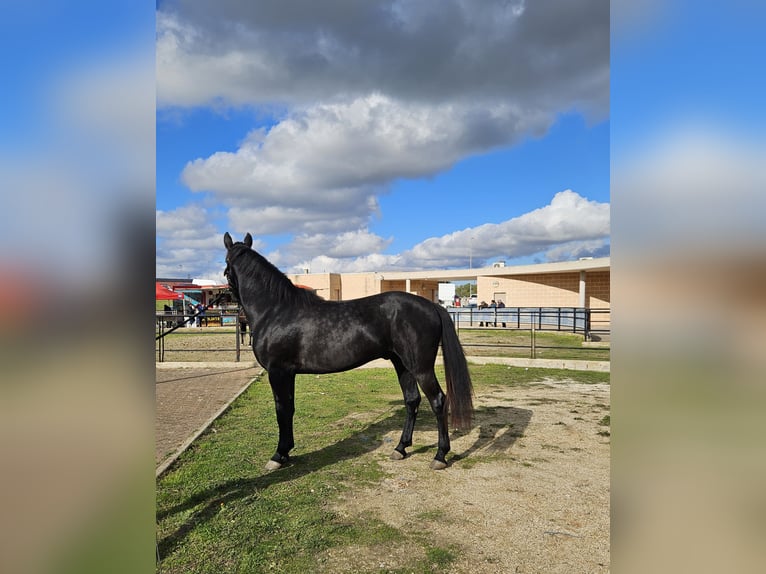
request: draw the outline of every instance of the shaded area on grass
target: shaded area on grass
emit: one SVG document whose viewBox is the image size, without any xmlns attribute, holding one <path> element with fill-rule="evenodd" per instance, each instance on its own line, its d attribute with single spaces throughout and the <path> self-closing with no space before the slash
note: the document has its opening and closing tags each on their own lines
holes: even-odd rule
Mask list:
<svg viewBox="0 0 766 574">
<path fill-rule="evenodd" d="M 264 471 L 254 477 L 234 479 L 196 493 L 183 502 L 157 513 L 157 521 L 162 521 L 172 515 L 182 513 L 200 507 L 192 512 L 175 531 L 158 540 L 158 551 L 161 559 L 171 554 L 183 541 L 190 531 L 218 515 L 222 508 L 237 500 L 251 499 L 255 504 L 260 493 L 275 485 L 296 480 L 310 473 L 314 473 L 345 460 L 358 457 L 376 450 L 382 445 L 376 438 L 401 429 L 404 418 L 402 414 L 392 414 L 381 420 L 367 426 L 351 436 L 312 452 L 291 457 L 290 464 L 277 471 L 270 472 Z M 475 413 L 479 436 L 468 449 L 450 458 L 450 463 L 466 458 L 472 453 L 484 449 L 496 453 L 505 452 L 512 446 L 516 438 L 522 435 L 532 415 L 532 411 L 511 407 L 479 407 Z M 411 451 L 410 456 L 435 449 L 435 444 L 419 446 Z M 508 422 L 502 425 L 483 422 L 491 415 L 492 420 L 500 419 Z"/>
<path fill-rule="evenodd" d="M 290 465 L 271 473 L 261 470 L 277 441 L 271 394 L 267 384 L 254 384 L 193 446 L 158 483 L 158 572 L 268 571 L 303 572 L 312 569 L 325 550 L 357 544 L 383 543 L 395 547 L 414 545 L 424 550 L 422 572 L 435 565 L 437 556 L 425 552 L 432 544 L 377 521 L 350 522 L 334 513 L 330 503 L 344 491 L 378 484 L 385 474 L 379 462 L 389 451 L 372 454 L 383 445 L 393 447 L 404 422 L 404 408 L 393 369 L 377 369 L 318 376 L 303 376 L 296 386 L 296 453 Z M 532 410 L 503 405 L 481 406 L 475 410 L 475 428 L 467 434 L 452 433 L 452 438 L 472 437 L 453 450 L 448 462 L 465 468 L 508 452 L 524 433 L 533 416 Z M 478 393 L 495 386 L 536 386 L 543 380 L 576 379 L 582 382 L 608 382 L 609 374 L 528 369 L 494 365 L 471 368 Z M 429 409 L 421 409 L 417 429 L 435 432 L 433 416 Z M 435 440 L 421 441 L 409 456 L 435 453 Z M 431 457 L 423 457 L 424 472 Z M 264 459 L 252 460 L 255 452 Z M 436 372 L 443 381 L 441 369 Z"/>
<path fill-rule="evenodd" d="M 228 504 L 235 500 L 256 496 L 274 485 L 295 480 L 309 473 L 316 472 L 329 465 L 370 452 L 381 445 L 368 439 L 368 435 L 384 434 L 400 428 L 403 416 L 392 415 L 367 427 L 362 431 L 316 451 L 291 457 L 291 462 L 283 468 L 273 472 L 261 471 L 256 477 L 235 479 L 197 493 L 182 503 L 157 513 L 158 522 L 170 516 L 203 505 L 199 509 L 193 512 L 176 531 L 160 539 L 158 543 L 161 559 L 173 551 L 193 528 L 217 515 L 221 506 Z"/>
</svg>

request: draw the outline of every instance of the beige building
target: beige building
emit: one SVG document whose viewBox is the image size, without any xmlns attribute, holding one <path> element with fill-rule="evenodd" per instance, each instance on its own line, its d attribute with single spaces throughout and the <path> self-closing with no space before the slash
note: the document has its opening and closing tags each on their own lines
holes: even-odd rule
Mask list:
<svg viewBox="0 0 766 574">
<path fill-rule="evenodd" d="M 404 272 L 379 272 L 338 274 L 334 273 L 287 274 L 292 282 L 312 288 L 323 298 L 336 301 L 353 299 L 389 291 L 404 291 L 419 295 L 436 302 L 438 298 L 438 283 L 476 280 L 478 302 L 503 301 L 507 307 L 575 307 L 610 309 L 610 257 L 567 262 L 512 266 L 496 265 L 491 267 L 456 270 L 435 270 Z"/>
</svg>

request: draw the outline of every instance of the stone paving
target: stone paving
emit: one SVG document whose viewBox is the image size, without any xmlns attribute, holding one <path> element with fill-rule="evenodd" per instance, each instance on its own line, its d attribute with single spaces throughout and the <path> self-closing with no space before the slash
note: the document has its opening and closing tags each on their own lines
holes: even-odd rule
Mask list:
<svg viewBox="0 0 766 574">
<path fill-rule="evenodd" d="M 177 457 L 235 398 L 239 396 L 262 371 L 261 367 L 251 363 L 228 363 L 215 365 L 186 363 L 182 368 L 166 363 L 156 369 L 155 459 L 157 475 L 161 474 Z"/>
</svg>

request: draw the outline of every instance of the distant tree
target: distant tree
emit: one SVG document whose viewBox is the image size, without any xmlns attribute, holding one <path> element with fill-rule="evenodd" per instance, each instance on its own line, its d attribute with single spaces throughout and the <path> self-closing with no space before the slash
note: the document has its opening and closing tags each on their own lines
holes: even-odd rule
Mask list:
<svg viewBox="0 0 766 574">
<path fill-rule="evenodd" d="M 460 297 L 468 297 L 472 291 L 475 295 L 476 291 L 476 286 L 470 283 L 464 283 L 466 284 L 456 285 L 456 295 Z"/>
</svg>

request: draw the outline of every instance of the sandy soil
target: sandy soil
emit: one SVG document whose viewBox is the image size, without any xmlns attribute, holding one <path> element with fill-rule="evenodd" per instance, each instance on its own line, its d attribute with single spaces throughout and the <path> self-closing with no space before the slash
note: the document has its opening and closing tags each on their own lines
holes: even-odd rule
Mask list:
<svg viewBox="0 0 766 574">
<path fill-rule="evenodd" d="M 546 381 L 521 388 L 500 387 L 485 389 L 475 399 L 476 413 L 474 430 L 462 436 L 453 436 L 450 468 L 433 472 L 428 466 L 435 452 L 436 434 L 432 415 L 427 408 L 422 408 L 409 457 L 401 462 L 388 460 L 400 431 L 389 433 L 378 450 L 370 454 L 388 474 L 380 483 L 363 490 L 354 489 L 333 508 L 340 517 L 352 522 L 374 518 L 417 535 L 429 547 L 449 549 L 457 558 L 445 572 L 478 574 L 513 573 L 600 573 L 609 572 L 609 493 L 610 448 L 609 425 L 603 423 L 610 410 L 609 385 Z M 323 572 L 385 571 L 402 569 L 424 553 L 423 544 L 387 543 L 375 545 L 334 548 L 322 556 Z M 166 351 L 166 360 L 233 360 L 234 352 L 182 353 L 171 349 L 234 348 L 234 334 L 199 335 L 175 339 Z M 241 359 L 252 361 L 252 352 L 244 345 Z M 379 413 L 354 413 L 355 418 L 375 417 Z"/>
<path fill-rule="evenodd" d="M 423 431 L 416 431 L 410 457 L 400 462 L 387 459 L 398 439 L 398 433 L 393 433 L 373 455 L 389 474 L 379 485 L 348 495 L 335 509 L 340 516 L 352 521 L 377 518 L 399 529 L 418 533 L 430 546 L 449 549 L 458 557 L 447 570 L 456 573 L 600 573 L 609 571 L 609 426 L 603 418 L 609 414 L 609 385 L 589 385 L 570 382 L 545 382 L 520 389 L 494 388 L 484 392 L 475 400 L 477 426 L 469 433 L 452 440 L 452 453 L 455 458 L 449 468 L 440 472 L 428 469 L 436 439 L 427 410 L 421 413 Z M 333 549 L 322 558 L 327 572 L 351 572 L 363 570 L 394 570 L 411 562 L 423 548 L 388 543 L 374 546 Z"/>
</svg>

